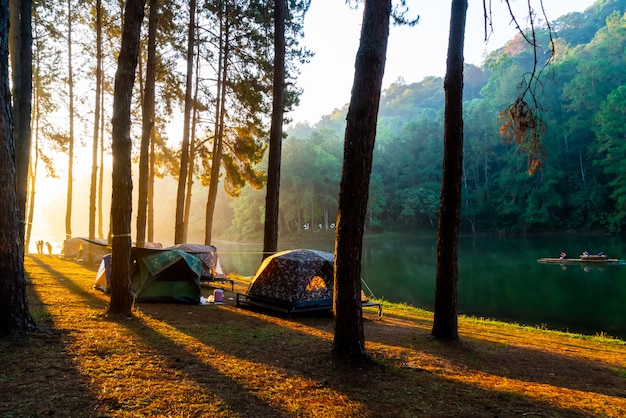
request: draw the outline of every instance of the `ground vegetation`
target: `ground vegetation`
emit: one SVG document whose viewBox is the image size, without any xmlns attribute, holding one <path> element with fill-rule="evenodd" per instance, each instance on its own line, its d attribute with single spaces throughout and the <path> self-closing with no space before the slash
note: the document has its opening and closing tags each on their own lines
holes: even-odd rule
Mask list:
<svg viewBox="0 0 626 418">
<path fill-rule="evenodd" d="M 106 311 L 109 296 L 91 288 L 96 269 L 52 256 L 34 255 L 26 257 L 29 301 L 38 329 L 24 338 L 0 338 L 0 387 L 0 416 L 52 416 L 66 417 L 187 416 L 257 417 L 270 416 L 335 416 L 392 417 L 481 416 L 619 417 L 626 414 L 626 343 L 604 335 L 584 336 L 461 316 L 459 320 L 460 345 L 441 343 L 430 335 L 433 314 L 413 307 L 384 303 L 384 319 L 377 321 L 374 312 L 364 311 L 365 344 L 375 363 L 370 367 L 352 368 L 335 362 L 330 354 L 333 318 L 325 315 L 287 317 L 235 307 L 227 290 L 224 305 L 137 304 L 134 318 L 108 317 Z M 235 291 L 245 291 L 247 283 L 237 277 Z M 213 287 L 203 285 L 203 295 L 213 294 Z"/>
</svg>

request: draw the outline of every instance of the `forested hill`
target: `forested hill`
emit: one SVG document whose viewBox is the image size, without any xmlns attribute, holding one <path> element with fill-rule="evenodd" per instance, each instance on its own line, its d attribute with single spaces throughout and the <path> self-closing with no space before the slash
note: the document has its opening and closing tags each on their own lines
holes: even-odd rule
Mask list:
<svg viewBox="0 0 626 418">
<path fill-rule="evenodd" d="M 626 221 L 626 62 L 626 0 L 599 0 L 585 12 L 568 14 L 555 20 L 555 62 L 542 75 L 542 86 L 537 95 L 548 130 L 542 140 L 543 162 L 534 174 L 529 174 L 526 155 L 513 145 L 502 143 L 499 113 L 516 98 L 521 78 L 532 69 L 533 51 L 519 36 L 488 56 L 482 67 L 468 65 L 465 72 L 464 107 L 465 133 L 462 228 L 466 232 L 524 232 L 597 230 L 620 232 Z M 433 232 L 436 228 L 442 167 L 444 90 L 442 77 L 428 77 L 420 82 L 411 84 L 396 83 L 387 88 L 382 96 L 369 203 L 369 228 L 374 229 Z M 347 106 L 326 116 L 313 126 L 295 126 L 283 146 L 281 206 L 284 223 L 281 231 L 293 231 L 306 224 L 324 228 L 335 220 L 343 147 L 342 142 Z M 235 217 L 231 232 L 248 233 L 262 229 L 256 217 L 249 217 L 251 209 L 264 205 L 264 193 L 248 192 L 234 204 Z M 549 56 L 548 34 L 545 30 L 537 34 L 541 41 L 539 57 Z"/>
</svg>

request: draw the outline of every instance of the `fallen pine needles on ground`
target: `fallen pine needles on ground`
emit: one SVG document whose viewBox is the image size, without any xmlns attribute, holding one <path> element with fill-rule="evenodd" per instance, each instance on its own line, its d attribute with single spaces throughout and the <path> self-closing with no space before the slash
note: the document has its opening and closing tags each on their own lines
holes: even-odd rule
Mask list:
<svg viewBox="0 0 626 418">
<path fill-rule="evenodd" d="M 224 305 L 137 304 L 132 318 L 107 317 L 108 296 L 92 288 L 95 270 L 57 257 L 41 255 L 26 256 L 30 310 L 38 325 L 38 330 L 25 336 L 0 339 L 0 417 L 54 416 L 59 417 L 301 417 L 395 417 L 482 416 L 616 417 L 626 415 L 626 346 L 623 341 L 603 336 L 582 336 L 465 317 L 460 317 L 461 344 L 450 345 L 431 338 L 432 314 L 424 310 L 384 303 L 384 319 L 377 322 L 374 310 L 364 312 L 366 346 L 376 363 L 370 367 L 356 367 L 336 362 L 330 354 L 334 321 L 330 315 L 304 315 L 291 318 L 235 307 L 234 294 L 226 288 Z M 245 283 L 237 281 L 235 291 L 245 292 Z M 212 294 L 213 288 L 203 284 L 203 296 Z"/>
</svg>

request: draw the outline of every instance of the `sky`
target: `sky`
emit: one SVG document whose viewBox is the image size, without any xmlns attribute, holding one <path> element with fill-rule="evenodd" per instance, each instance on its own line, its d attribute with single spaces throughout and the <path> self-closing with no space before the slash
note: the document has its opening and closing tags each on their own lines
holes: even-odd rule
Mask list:
<svg viewBox="0 0 626 418">
<path fill-rule="evenodd" d="M 359 40 L 363 6 L 356 10 L 352 9 L 342 0 L 313 0 L 305 20 L 303 45 L 315 53 L 310 62 L 302 66 L 298 82 L 303 91 L 300 106 L 287 115 L 295 122 L 307 122 L 312 125 L 319 121 L 321 117 L 348 103 L 354 74 L 354 62 Z M 406 0 L 410 10 L 407 16 L 412 17 L 419 15 L 421 21 L 414 27 L 391 26 L 383 88 L 402 78 L 407 83 L 419 82 L 428 76 L 445 76 L 445 71 L 451 0 Z M 488 42 L 484 41 L 483 7 L 481 0 L 469 0 L 466 29 L 465 62 L 480 65 L 488 53 L 501 47 L 517 33 L 511 21 L 506 7 L 501 0 L 492 0 L 493 30 Z M 569 12 L 583 11 L 593 4 L 596 0 L 543 0 L 545 11 L 551 21 Z M 527 0 L 512 0 L 511 4 L 519 16 L 527 15 Z M 529 0 L 540 15 L 539 0 Z M 522 18 L 519 22 L 525 26 L 527 21 Z"/>
</svg>

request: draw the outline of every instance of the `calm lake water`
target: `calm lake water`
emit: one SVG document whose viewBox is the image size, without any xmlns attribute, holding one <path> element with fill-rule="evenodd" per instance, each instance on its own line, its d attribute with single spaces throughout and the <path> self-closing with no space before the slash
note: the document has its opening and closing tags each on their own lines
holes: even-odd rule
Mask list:
<svg viewBox="0 0 626 418">
<path fill-rule="evenodd" d="M 459 313 L 532 325 L 544 325 L 549 328 L 592 334 L 603 332 L 615 337 L 626 338 L 626 262 L 584 269 L 581 265 L 564 266 L 538 263 L 537 259 L 544 257 L 557 257 L 563 250 L 574 259 L 584 250 L 594 253 L 602 251 L 611 258 L 626 259 L 626 241 L 621 237 L 595 236 L 560 236 L 556 237 L 461 237 L 459 241 L 459 262 L 458 307 Z M 362 275 L 375 297 L 394 302 L 402 302 L 432 310 L 434 305 L 436 244 L 436 237 L 402 238 L 388 238 L 366 237 L 363 250 Z M 253 276 L 261 260 L 261 244 L 234 244 L 217 242 L 218 251 L 225 270 L 247 276 Z M 328 233 L 328 241 L 302 242 L 296 248 L 310 248 L 333 252 L 333 235 Z M 293 248 L 282 246 L 281 250 Z"/>
</svg>

